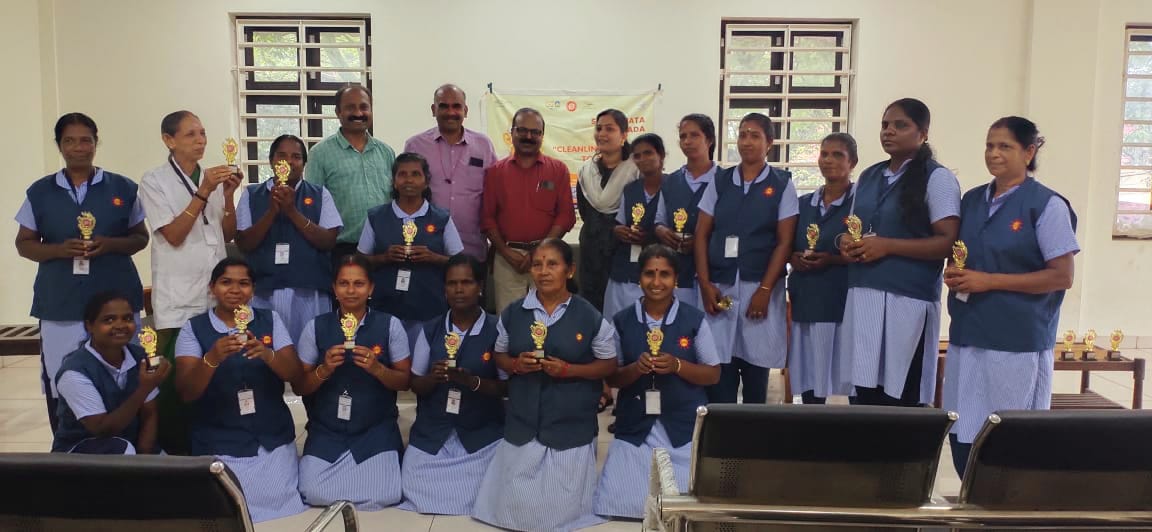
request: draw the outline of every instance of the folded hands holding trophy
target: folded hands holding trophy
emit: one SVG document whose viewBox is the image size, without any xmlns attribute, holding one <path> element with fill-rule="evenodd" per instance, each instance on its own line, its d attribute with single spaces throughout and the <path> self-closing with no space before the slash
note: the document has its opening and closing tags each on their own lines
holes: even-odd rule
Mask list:
<svg viewBox="0 0 1152 532">
<path fill-rule="evenodd" d="M 670 229 L 664 225 L 656 225 L 655 229 L 655 233 L 660 242 L 678 252 L 678 253 L 691 255 L 693 253 L 694 239 L 693 234 L 685 231 L 689 216 L 685 208 L 679 208 L 673 212 L 672 218 L 675 230 Z"/>
</svg>

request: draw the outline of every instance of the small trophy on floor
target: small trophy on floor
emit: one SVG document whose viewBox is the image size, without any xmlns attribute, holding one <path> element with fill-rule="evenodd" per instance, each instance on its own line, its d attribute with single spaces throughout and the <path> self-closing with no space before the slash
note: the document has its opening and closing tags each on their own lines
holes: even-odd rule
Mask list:
<svg viewBox="0 0 1152 532">
<path fill-rule="evenodd" d="M 159 369 L 161 362 L 161 357 L 156 354 L 158 338 L 156 331 L 151 327 L 143 327 L 138 335 L 141 346 L 147 355 L 145 361 L 148 373 L 152 373 Z"/>
<path fill-rule="evenodd" d="M 1093 361 L 1097 360 L 1095 353 L 1095 348 L 1094 343 L 1097 337 L 1097 333 L 1094 329 L 1090 329 L 1085 333 L 1084 340 L 1085 349 L 1082 353 L 1082 360 L 1089 361 Z"/>
<path fill-rule="evenodd" d="M 456 368 L 456 356 L 461 345 L 461 338 L 459 334 L 455 332 L 446 333 L 444 343 L 447 355 L 446 363 L 446 367 L 451 368 Z"/>
<path fill-rule="evenodd" d="M 1124 334 L 1119 328 L 1110 333 L 1110 349 L 1107 353 L 1107 360 L 1112 361 L 1121 361 L 1123 358 L 1119 349 L 1120 345 L 1124 338 Z"/>
<path fill-rule="evenodd" d="M 1076 358 L 1076 354 L 1073 348 L 1076 338 L 1076 333 L 1072 330 L 1067 330 L 1062 337 L 1063 343 L 1063 349 L 1061 353 L 1061 361 L 1074 361 Z"/>
</svg>

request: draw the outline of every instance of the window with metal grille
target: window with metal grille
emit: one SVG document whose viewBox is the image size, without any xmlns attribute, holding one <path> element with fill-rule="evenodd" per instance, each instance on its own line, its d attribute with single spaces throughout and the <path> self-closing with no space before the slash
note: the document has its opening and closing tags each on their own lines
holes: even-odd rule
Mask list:
<svg viewBox="0 0 1152 532">
<path fill-rule="evenodd" d="M 1113 229 L 1113 236 L 1124 237 L 1152 238 L 1152 27 L 1128 27 L 1126 43 L 1123 111 L 1117 205 Z"/>
<path fill-rule="evenodd" d="M 748 113 L 758 112 L 769 116 L 774 124 L 775 141 L 768 158 L 771 165 L 791 170 L 798 193 L 814 190 L 824 183 L 817 165 L 820 141 L 829 133 L 848 131 L 848 111 L 853 73 L 851 63 L 852 24 L 821 22 L 761 22 L 723 21 L 722 28 L 720 143 L 719 155 L 721 164 L 738 164 L 740 160 L 736 145 L 739 120 Z"/>
<path fill-rule="evenodd" d="M 303 138 L 309 147 L 338 130 L 339 122 L 335 113 L 334 91 L 349 83 L 371 86 L 370 23 L 369 18 L 285 17 L 255 17 L 237 16 L 235 20 L 237 51 L 236 59 L 241 153 L 241 163 L 250 181 L 257 182 L 269 177 L 268 152 L 273 139 L 283 134 L 292 134 Z"/>
</svg>

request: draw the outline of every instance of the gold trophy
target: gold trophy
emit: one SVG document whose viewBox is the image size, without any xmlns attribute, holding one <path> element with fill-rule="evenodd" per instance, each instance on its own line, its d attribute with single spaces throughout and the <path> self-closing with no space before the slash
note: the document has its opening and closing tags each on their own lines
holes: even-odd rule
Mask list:
<svg viewBox="0 0 1152 532">
<path fill-rule="evenodd" d="M 461 338 L 459 334 L 455 332 L 450 332 L 445 337 L 444 343 L 447 354 L 446 364 L 448 368 L 456 368 L 456 355 L 461 345 Z"/>
<path fill-rule="evenodd" d="M 344 347 L 347 352 L 355 348 L 355 343 L 354 339 L 359 325 L 359 322 L 355 316 L 351 313 L 347 313 L 340 319 L 340 326 L 345 338 Z"/>
<path fill-rule="evenodd" d="M 406 220 L 402 226 L 402 234 L 405 245 L 405 253 L 406 259 L 410 254 L 411 250 L 411 246 L 417 234 L 418 230 L 415 222 L 411 220 Z"/>
<path fill-rule="evenodd" d="M 968 251 L 964 241 L 958 240 L 954 242 L 952 249 L 952 255 L 954 266 L 958 269 L 963 270 L 965 267 L 966 261 L 968 257 Z M 957 292 L 955 295 L 956 299 L 963 302 L 967 301 L 969 297 L 969 293 Z"/>
<path fill-rule="evenodd" d="M 863 237 L 862 222 L 858 216 L 854 214 L 851 214 L 845 218 L 845 222 L 850 238 L 855 242 L 861 241 Z"/>
<path fill-rule="evenodd" d="M 285 186 L 288 184 L 289 176 L 291 172 L 291 168 L 288 162 L 282 159 L 274 165 L 274 170 L 278 186 Z"/>
<path fill-rule="evenodd" d="M 806 236 L 808 247 L 804 252 L 803 256 L 807 257 L 812 255 L 815 251 L 816 246 L 820 236 L 820 229 L 818 224 L 813 223 L 808 225 L 806 231 Z"/>
<path fill-rule="evenodd" d="M 544 358 L 545 354 L 543 349 L 544 343 L 548 333 L 547 327 L 542 321 L 534 321 L 530 327 L 530 335 L 536 347 L 534 354 L 535 358 L 540 359 Z"/>
<path fill-rule="evenodd" d="M 1097 337 L 1097 332 L 1093 329 L 1089 329 L 1084 336 L 1084 343 L 1085 349 L 1082 353 L 1082 360 L 1089 361 L 1094 361 L 1096 360 L 1094 343 Z"/>
<path fill-rule="evenodd" d="M 650 329 L 647 333 L 647 343 L 652 357 L 660 357 L 660 348 L 664 339 L 664 334 L 660 328 L 656 328 L 654 329 Z"/>
<path fill-rule="evenodd" d="M 156 354 L 158 338 L 156 331 L 151 327 L 143 327 L 138 335 L 139 341 L 147 356 L 145 361 L 148 373 L 154 373 L 160 366 L 161 362 L 161 357 Z"/>
<path fill-rule="evenodd" d="M 236 167 L 236 161 L 238 154 L 238 144 L 235 138 L 229 137 L 222 144 L 223 153 L 227 166 Z"/>
<path fill-rule="evenodd" d="M 686 237 L 684 230 L 688 220 L 688 215 L 686 209 L 680 208 L 673 212 L 673 221 L 678 241 L 677 251 L 683 253 L 683 242 Z"/>
<path fill-rule="evenodd" d="M 639 225 L 645 214 L 645 206 L 641 203 L 635 203 L 631 209 L 632 227 L 633 230 L 639 230 Z"/>
<path fill-rule="evenodd" d="M 723 295 L 716 303 L 716 307 L 722 311 L 726 311 L 730 309 L 733 305 L 734 301 L 731 296 Z"/>
<path fill-rule="evenodd" d="M 234 315 L 235 327 L 237 331 L 236 336 L 237 340 L 244 342 L 248 341 L 247 332 L 247 326 L 251 323 L 253 316 L 253 310 L 247 305 L 239 305 L 234 311 Z"/>
<path fill-rule="evenodd" d="M 1063 345 L 1063 350 L 1061 353 L 1061 361 L 1071 361 L 1075 360 L 1075 352 L 1073 348 L 1076 338 L 1076 333 L 1072 330 L 1067 330 L 1062 337 Z"/>
<path fill-rule="evenodd" d="M 1124 334 L 1119 328 L 1110 333 L 1110 349 L 1107 353 L 1107 360 L 1112 361 L 1121 361 L 1123 358 L 1119 349 L 1120 345 L 1124 338 Z"/>
<path fill-rule="evenodd" d="M 96 219 L 92 213 L 84 210 L 77 218 L 78 228 L 85 243 L 86 247 L 91 240 L 96 223 Z"/>
</svg>

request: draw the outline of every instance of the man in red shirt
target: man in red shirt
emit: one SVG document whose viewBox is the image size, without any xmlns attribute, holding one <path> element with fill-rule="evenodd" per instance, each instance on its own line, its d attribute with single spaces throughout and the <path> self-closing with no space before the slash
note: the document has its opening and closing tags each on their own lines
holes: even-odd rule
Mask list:
<svg viewBox="0 0 1152 532">
<path fill-rule="evenodd" d="M 545 124 L 540 112 L 530 108 L 522 108 L 514 114 L 511 132 L 514 148 L 513 154 L 489 167 L 485 174 L 482 208 L 482 228 L 494 248 L 493 272 L 494 294 L 498 312 L 526 294 L 531 285 L 529 273 L 531 261 L 527 251 L 543 238 L 561 237 L 575 225 L 575 216 L 568 169 L 563 163 L 540 153 Z"/>
</svg>

